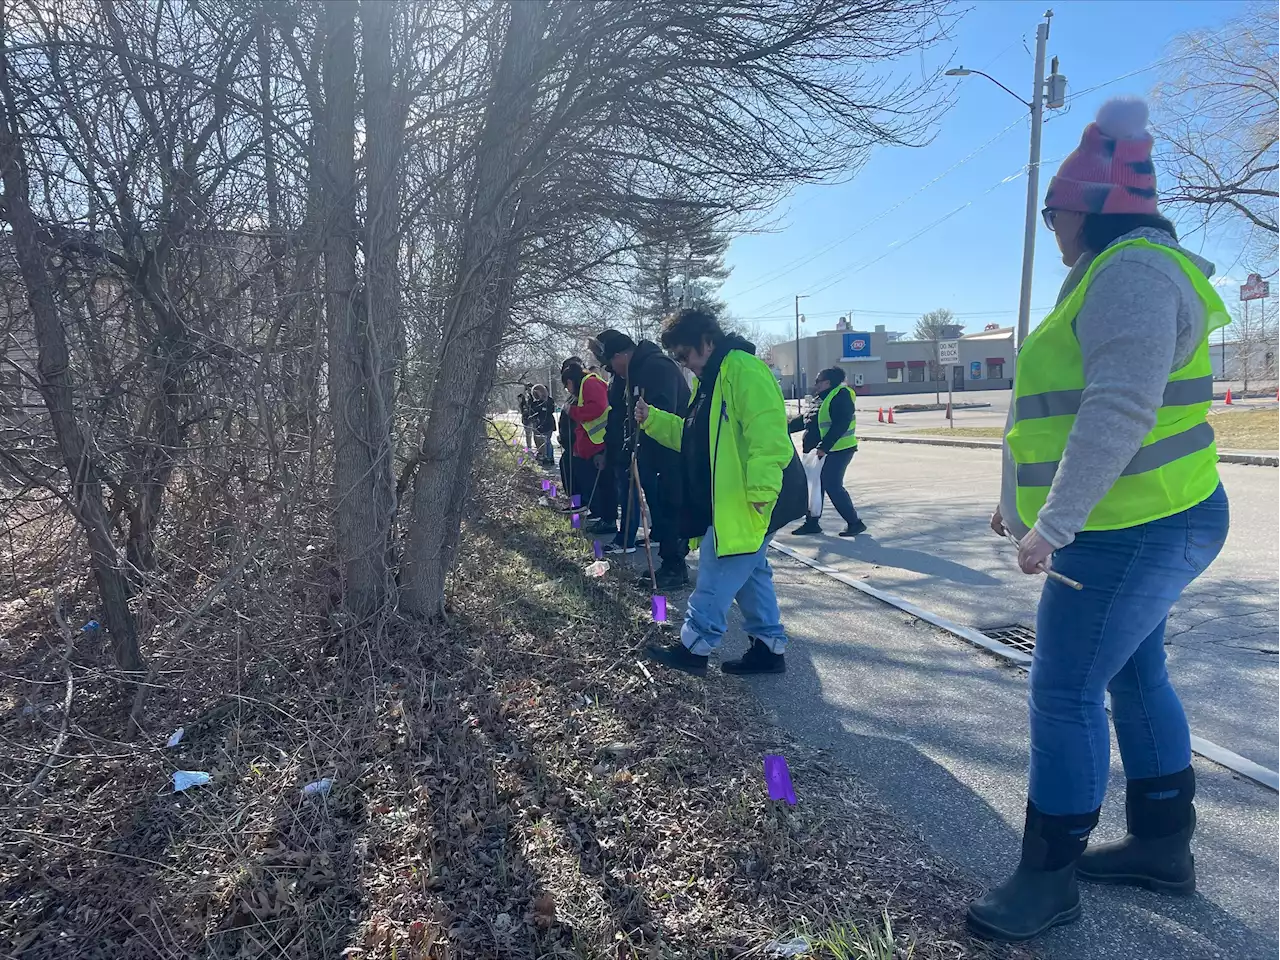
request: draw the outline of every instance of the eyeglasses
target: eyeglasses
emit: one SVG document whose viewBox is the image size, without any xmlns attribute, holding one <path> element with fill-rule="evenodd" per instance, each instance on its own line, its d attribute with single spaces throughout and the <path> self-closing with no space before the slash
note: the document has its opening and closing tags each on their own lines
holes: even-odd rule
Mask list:
<svg viewBox="0 0 1280 960">
<path fill-rule="evenodd" d="M 1042 211 L 1042 219 L 1047 229 L 1052 232 L 1056 232 L 1055 222 L 1058 211 L 1055 209 L 1046 207 Z"/>
</svg>

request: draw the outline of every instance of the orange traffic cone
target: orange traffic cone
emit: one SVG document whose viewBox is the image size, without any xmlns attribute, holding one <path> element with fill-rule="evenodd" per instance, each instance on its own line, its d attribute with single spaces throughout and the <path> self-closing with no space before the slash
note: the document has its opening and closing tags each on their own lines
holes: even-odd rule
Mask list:
<svg viewBox="0 0 1280 960">
<path fill-rule="evenodd" d="M 894 417 L 894 408 L 891 406 L 888 411 L 888 417 L 887 422 L 892 425 L 895 422 Z"/>
<path fill-rule="evenodd" d="M 885 422 L 884 408 L 880 407 L 878 410 L 878 422 Z"/>
<path fill-rule="evenodd" d="M 1233 401 L 1231 392 L 1230 388 L 1227 388 L 1225 396 L 1225 404 L 1232 405 Z"/>
</svg>

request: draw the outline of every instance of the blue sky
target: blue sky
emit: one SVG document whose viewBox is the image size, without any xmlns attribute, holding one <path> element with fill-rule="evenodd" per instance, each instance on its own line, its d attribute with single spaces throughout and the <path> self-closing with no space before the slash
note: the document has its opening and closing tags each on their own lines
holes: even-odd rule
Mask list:
<svg viewBox="0 0 1280 960">
<path fill-rule="evenodd" d="M 801 187 L 780 209 L 775 231 L 735 238 L 726 259 L 734 270 L 721 292 L 733 316 L 766 331 L 791 335 L 795 294 L 810 294 L 800 305 L 809 320 L 801 332 L 832 328 L 838 316 L 853 310 L 854 329 L 868 330 L 880 322 L 892 330 L 910 331 L 918 314 L 940 307 L 951 308 L 969 333 L 993 322 L 1012 326 L 1017 314 L 1025 208 L 1029 123 L 1026 109 L 988 80 L 975 76 L 957 81 L 954 100 L 929 147 L 878 149 L 855 178 L 846 183 Z M 1043 133 L 1041 196 L 1059 161 L 1077 145 L 1081 131 L 1108 97 L 1124 94 L 1146 95 L 1162 74 L 1153 64 L 1168 55 L 1170 41 L 1187 30 L 1218 27 L 1244 11 L 1246 3 L 1224 0 L 1060 0 L 1054 6 L 1047 61 L 1057 54 L 1071 94 L 1103 85 L 1071 102 L 1067 111 L 1049 111 Z M 985 71 L 1029 99 L 1036 26 L 1049 0 L 979 0 L 954 28 L 953 37 L 925 55 L 925 68 L 960 64 Z M 1065 273 L 1051 235 L 1041 225 L 1037 234 L 1032 325 L 1052 303 Z M 1187 245 L 1218 263 L 1219 274 L 1243 275 L 1236 248 L 1197 234 Z"/>
</svg>

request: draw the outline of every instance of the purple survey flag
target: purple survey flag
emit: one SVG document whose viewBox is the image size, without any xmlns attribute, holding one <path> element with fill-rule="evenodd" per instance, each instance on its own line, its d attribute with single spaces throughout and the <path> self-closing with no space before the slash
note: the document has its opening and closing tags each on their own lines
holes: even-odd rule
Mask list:
<svg viewBox="0 0 1280 960">
<path fill-rule="evenodd" d="M 593 546 L 594 557 L 598 560 L 603 558 L 604 554 L 604 549 L 602 544 L 599 540 L 595 540 Z"/>
<path fill-rule="evenodd" d="M 782 755 L 765 755 L 763 759 L 764 765 L 764 772 L 770 800 L 784 800 L 790 805 L 796 805 L 796 799 L 794 789 L 786 760 Z"/>
<path fill-rule="evenodd" d="M 550 480 L 544 479 L 541 482 L 541 489 L 545 492 L 549 491 L 551 484 Z"/>
<path fill-rule="evenodd" d="M 576 494 L 571 496 L 571 507 L 576 508 L 581 507 L 581 498 L 580 494 Z"/>
<path fill-rule="evenodd" d="M 517 462 L 518 465 L 523 465 L 523 459 L 524 461 L 523 455 L 518 455 Z"/>
<path fill-rule="evenodd" d="M 551 483 L 549 489 L 549 494 L 552 499 L 557 498 L 557 491 L 555 483 Z"/>
<path fill-rule="evenodd" d="M 661 595 L 653 595 L 652 600 L 652 616 L 655 623 L 665 623 L 667 620 L 667 601 L 665 596 Z"/>
<path fill-rule="evenodd" d="M 572 529 L 581 529 L 581 515 L 578 513 L 572 513 Z"/>
</svg>

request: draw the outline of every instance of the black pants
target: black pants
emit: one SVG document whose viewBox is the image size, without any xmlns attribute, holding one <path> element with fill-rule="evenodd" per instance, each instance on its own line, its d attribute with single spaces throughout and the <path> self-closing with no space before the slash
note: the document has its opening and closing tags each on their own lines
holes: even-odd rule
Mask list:
<svg viewBox="0 0 1280 960">
<path fill-rule="evenodd" d="M 844 488 L 844 475 L 856 451 L 856 447 L 826 454 L 823 458 L 820 477 L 822 489 L 846 524 L 851 525 L 858 520 L 858 515 L 849 492 Z"/>
<path fill-rule="evenodd" d="M 650 515 L 650 539 L 659 545 L 658 553 L 664 566 L 683 566 L 688 550 L 688 540 L 679 537 L 679 505 L 670 494 L 671 488 L 680 482 L 678 478 L 668 477 L 653 467 L 646 467 L 641 456 L 639 467 L 640 479 Z"/>
<path fill-rule="evenodd" d="M 566 488 L 570 495 L 578 494 L 581 498 L 581 505 L 584 511 L 591 509 L 606 519 L 610 518 L 609 507 L 615 497 L 607 478 L 603 478 L 597 483 L 598 472 L 592 460 L 574 456 L 561 458 L 561 472 Z M 612 511 L 616 516 L 616 505 Z"/>
</svg>

